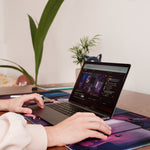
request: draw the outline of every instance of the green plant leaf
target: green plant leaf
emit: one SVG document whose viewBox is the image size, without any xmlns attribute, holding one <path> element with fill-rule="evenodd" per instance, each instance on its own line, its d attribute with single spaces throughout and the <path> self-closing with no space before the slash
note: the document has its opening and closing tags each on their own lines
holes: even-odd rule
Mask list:
<svg viewBox="0 0 150 150">
<path fill-rule="evenodd" d="M 10 65 L 0 65 L 0 67 L 5 68 L 9 68 L 17 70 L 21 72 L 22 73 L 23 73 L 22 70 L 17 67 Z"/>
<path fill-rule="evenodd" d="M 30 74 L 22 67 L 18 64 L 12 61 L 5 59 L 0 59 L 0 60 L 12 63 L 18 66 L 18 67 L 10 65 L 0 65 L 0 67 L 7 68 L 9 68 L 14 69 L 19 71 L 26 76 L 29 80 L 31 84 L 33 84 L 33 80 Z"/>
<path fill-rule="evenodd" d="M 37 84 L 37 81 L 39 69 L 41 62 L 43 51 L 43 47 L 45 38 L 49 29 L 49 28 L 51 25 L 60 7 L 64 0 L 49 0 L 46 5 L 46 7 L 45 7 L 41 17 L 39 23 L 37 30 L 35 34 L 34 40 L 33 44 L 34 43 L 35 60 L 35 84 Z"/>
<path fill-rule="evenodd" d="M 30 29 L 32 41 L 33 47 L 34 49 L 34 42 L 35 36 L 37 29 L 36 25 L 33 19 L 29 14 L 28 16 L 30 25 Z"/>
<path fill-rule="evenodd" d="M 86 36 L 82 38 L 80 38 L 80 43 L 76 45 L 78 46 L 73 46 L 73 47 L 69 49 L 74 55 L 71 57 L 75 60 L 72 61 L 77 64 L 80 64 L 81 67 L 84 62 L 84 55 L 86 55 L 90 52 L 90 48 L 96 46 L 97 40 L 99 40 L 99 36 L 101 35 L 98 34 L 96 35 L 91 39 L 89 40 L 88 36 Z"/>
</svg>

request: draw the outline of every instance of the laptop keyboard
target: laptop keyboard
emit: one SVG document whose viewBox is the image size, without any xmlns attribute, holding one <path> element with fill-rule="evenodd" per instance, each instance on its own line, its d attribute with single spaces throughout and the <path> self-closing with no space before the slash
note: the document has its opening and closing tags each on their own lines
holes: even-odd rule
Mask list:
<svg viewBox="0 0 150 150">
<path fill-rule="evenodd" d="M 47 106 L 59 112 L 68 116 L 70 116 L 77 112 L 90 112 L 86 110 L 71 104 L 72 103 L 65 103 L 61 102 L 63 103 L 52 103 L 54 104 L 50 103 L 52 104 L 48 105 Z M 98 114 L 97 114 L 95 114 L 102 118 L 105 116 Z"/>
<path fill-rule="evenodd" d="M 84 109 L 78 107 L 69 103 L 53 103 L 55 104 L 46 105 L 49 107 L 55 110 L 57 110 L 57 111 L 62 113 L 68 116 L 70 116 L 77 112 L 89 112 Z"/>
</svg>

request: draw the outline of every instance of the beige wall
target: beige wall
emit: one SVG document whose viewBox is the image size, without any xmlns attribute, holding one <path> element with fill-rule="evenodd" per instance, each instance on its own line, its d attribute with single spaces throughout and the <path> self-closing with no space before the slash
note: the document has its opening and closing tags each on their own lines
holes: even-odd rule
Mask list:
<svg viewBox="0 0 150 150">
<path fill-rule="evenodd" d="M 1 53 L 1 57 L 5 57 L 5 51 L 1 49 L 4 49 L 5 42 L 4 41 L 4 19 L 3 6 L 3 1 L 0 1 L 0 21 L 1 19 L 0 23 L 1 21 L 0 26 L 0 47 Z"/>
<path fill-rule="evenodd" d="M 102 34 L 101 41 L 97 47 L 97 51 L 91 53 L 96 55 L 102 51 L 103 57 L 103 61 L 116 62 L 131 63 L 132 66 L 124 88 L 131 90 L 150 94 L 149 82 L 150 70 L 150 58 L 149 60 L 150 52 L 150 8 L 149 10 L 150 0 L 65 0 L 50 29 L 45 42 L 43 59 L 42 62 L 39 75 L 39 83 L 75 82 L 75 71 L 76 65 L 72 63 L 71 54 L 68 49 L 77 43 L 82 36 L 87 35 L 91 37 L 96 34 Z M 34 76 L 34 58 L 29 29 L 27 14 L 29 14 L 38 20 L 41 14 L 41 12 L 47 1 L 35 0 L 2 0 L 4 13 L 0 17 L 4 19 L 4 36 L 2 37 L 5 44 L 4 48 L 0 50 L 3 53 L 7 53 L 7 58 L 15 61 L 23 66 Z M 18 72 L 7 69 L 7 73 L 13 76 L 19 76 Z M 2 32 L 2 25 L 0 25 L 0 32 Z"/>
</svg>

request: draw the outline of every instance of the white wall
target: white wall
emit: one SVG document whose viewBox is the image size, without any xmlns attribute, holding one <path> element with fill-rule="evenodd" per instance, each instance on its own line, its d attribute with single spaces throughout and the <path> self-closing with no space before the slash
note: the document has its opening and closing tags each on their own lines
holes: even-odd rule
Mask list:
<svg viewBox="0 0 150 150">
<path fill-rule="evenodd" d="M 3 5 L 4 7 L 3 1 L 0 1 L 0 58 L 4 58 L 7 57 L 7 52 L 6 45 L 4 39 L 4 24 L 5 26 L 4 21 L 4 11 L 3 7 L 4 9 Z M 0 68 L 0 74 L 2 71 L 5 75 L 7 71 L 7 70 L 3 68 Z M 3 64 L 3 62 L 0 62 L 0 64 Z"/>
<path fill-rule="evenodd" d="M 72 63 L 71 54 L 68 49 L 77 43 L 81 37 L 88 35 L 90 38 L 96 34 L 102 34 L 101 41 L 94 53 L 96 55 L 102 52 L 103 56 L 103 61 L 116 62 L 131 63 L 132 66 L 124 88 L 131 90 L 150 94 L 149 81 L 150 71 L 149 67 L 150 61 L 149 57 L 150 55 L 150 8 L 149 10 L 150 0 L 65 0 L 56 17 L 50 29 L 45 42 L 43 58 L 39 74 L 39 83 L 75 82 L 75 71 L 76 65 Z M 23 66 L 34 76 L 34 57 L 30 35 L 27 13 L 38 20 L 39 20 L 42 11 L 47 1 L 33 0 L 12 0 L 14 1 L 7 0 L 3 0 L 3 5 L 4 13 L 2 18 L 4 18 L 5 27 L 4 40 L 7 45 L 7 58 L 17 62 Z M 18 72 L 10 70 L 6 72 L 14 76 L 19 76 Z M 1 24 L 0 28 L 2 28 Z"/>
<path fill-rule="evenodd" d="M 4 16 L 3 5 L 3 1 L 0 1 L 0 21 L 1 19 L 0 23 L 1 21 L 0 26 L 0 47 L 1 53 L 0 57 L 5 57 L 6 55 L 6 50 L 4 50 L 5 48 L 4 34 Z"/>
</svg>

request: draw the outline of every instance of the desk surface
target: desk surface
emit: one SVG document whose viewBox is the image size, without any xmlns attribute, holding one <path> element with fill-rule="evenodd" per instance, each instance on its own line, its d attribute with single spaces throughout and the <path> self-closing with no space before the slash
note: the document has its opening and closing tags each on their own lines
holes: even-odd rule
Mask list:
<svg viewBox="0 0 150 150">
<path fill-rule="evenodd" d="M 150 95 L 146 94 L 139 93 L 125 90 L 123 90 L 121 94 L 118 102 L 117 107 L 131 111 L 136 113 L 150 117 L 150 108 L 149 110 L 150 104 Z M 20 87 L 6 87 L 0 88 L 0 95 L 16 94 L 19 93 L 28 93 L 32 92 L 32 85 L 28 86 Z M 52 84 L 48 86 L 52 87 L 65 86 L 70 86 L 74 84 Z M 52 148 L 48 148 L 48 150 L 68 150 L 67 148 L 63 147 L 56 147 Z M 150 148 L 150 146 L 144 146 L 146 147 L 138 148 L 138 150 L 149 150 Z M 42 90 L 37 90 L 39 91 L 35 91 L 33 92 L 38 92 Z M 0 114 L 1 115 L 3 112 L 0 113 Z"/>
</svg>

